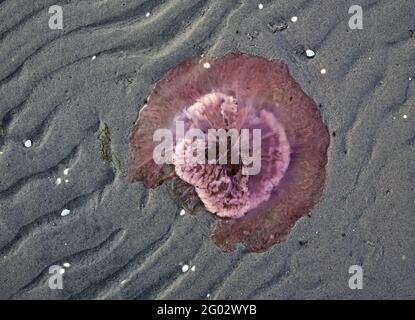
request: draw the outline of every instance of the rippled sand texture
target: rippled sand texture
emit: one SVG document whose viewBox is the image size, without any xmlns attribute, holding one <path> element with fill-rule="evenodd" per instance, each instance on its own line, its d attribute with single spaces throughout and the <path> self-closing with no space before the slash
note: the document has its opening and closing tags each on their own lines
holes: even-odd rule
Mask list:
<svg viewBox="0 0 415 320">
<path fill-rule="evenodd" d="M 0 298 L 61 299 L 114 298 L 137 299 L 190 298 L 265 298 L 269 299 L 318 298 L 415 298 L 414 254 L 415 120 L 415 78 L 415 4 L 413 0 L 363 1 L 364 30 L 348 30 L 349 8 L 355 1 L 317 0 L 261 1 L 264 7 L 259 11 L 257 1 L 204 1 L 116 0 L 110 1 L 2 0 L 0 7 Z M 170 198 L 166 186 L 149 192 L 140 184 L 128 184 L 125 173 L 128 156 L 128 131 L 155 82 L 170 68 L 195 55 L 219 56 L 231 51 L 238 51 L 286 61 L 294 78 L 319 105 L 322 117 L 331 134 L 326 186 L 321 202 L 314 208 L 311 218 L 300 219 L 286 241 L 261 254 L 248 254 L 242 247 L 232 253 L 221 253 L 208 237 L 213 220 L 208 216 L 179 215 L 180 210 Z M 70 263 L 63 276 L 64 290 L 50 290 L 47 284 L 49 266 Z M 48 29 L 48 7 L 60 3 L 64 14 L 64 29 L 59 31 Z M 350 290 L 348 286 L 348 267 L 355 264 L 363 265 L 364 290 Z M 302 53 L 308 47 L 316 51 L 316 57 L 310 60 Z M 283 20 L 289 28 L 278 32 L 272 25 Z M 30 148 L 23 146 L 27 138 L 34 142 Z M 61 213 L 66 207 L 71 213 L 62 218 Z M 190 265 L 188 272 L 181 272 L 184 264 Z M 299 18 L 294 24 L 290 19 L 293 15 Z"/>
</svg>

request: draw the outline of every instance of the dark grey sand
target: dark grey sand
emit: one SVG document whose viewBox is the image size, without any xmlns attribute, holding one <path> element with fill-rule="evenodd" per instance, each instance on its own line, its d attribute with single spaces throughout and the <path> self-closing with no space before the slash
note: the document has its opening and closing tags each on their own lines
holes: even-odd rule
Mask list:
<svg viewBox="0 0 415 320">
<path fill-rule="evenodd" d="M 415 68 L 415 2 L 411 0 L 363 0 L 357 1 L 319 0 L 261 0 L 264 9 L 257 8 L 260 1 L 132 0 L 2 0 L 0 4 L 0 115 L 1 123 L 0 160 L 0 299 L 207 299 L 278 299 L 305 299 L 415 298 L 415 201 L 415 111 Z M 263 253 L 248 253 L 242 246 L 232 253 L 221 253 L 208 237 L 214 220 L 207 216 L 179 216 L 180 209 L 169 197 L 166 186 L 147 191 L 140 183 L 129 184 L 124 174 L 129 154 L 127 138 L 128 132 L 152 86 L 170 68 L 195 55 L 220 56 L 233 50 L 286 61 L 294 77 L 320 107 L 321 115 L 331 134 L 325 191 L 311 218 L 303 218 L 296 224 L 287 241 Z M 47 285 L 49 266 L 70 263 L 63 276 L 63 290 L 51 290 Z M 362 4 L 364 16 L 364 30 L 349 30 L 348 10 L 351 4 Z M 48 29 L 48 7 L 54 4 L 63 6 L 64 30 Z M 348 289 L 349 267 L 356 264 L 364 268 L 363 290 Z M 112 164 L 102 160 L 98 136 L 106 124 L 110 130 L 111 144 L 107 146 L 113 158 Z M 289 23 L 286 30 L 274 32 L 266 25 L 283 21 Z M 306 47 L 316 50 L 315 59 L 307 59 L 302 52 Z M 26 139 L 34 141 L 31 149 L 23 146 Z M 64 207 L 72 211 L 68 216 L 60 216 Z M 196 271 L 181 272 L 184 264 Z M 293 15 L 299 17 L 296 23 L 289 21 Z"/>
</svg>

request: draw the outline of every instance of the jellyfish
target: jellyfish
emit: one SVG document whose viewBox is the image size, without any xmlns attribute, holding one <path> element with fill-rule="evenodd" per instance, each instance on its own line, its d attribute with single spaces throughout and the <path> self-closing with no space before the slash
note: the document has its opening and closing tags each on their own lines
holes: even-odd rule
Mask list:
<svg viewBox="0 0 415 320">
<path fill-rule="evenodd" d="M 284 63 L 242 53 L 232 53 L 216 59 L 198 57 L 185 61 L 167 72 L 161 80 L 157 82 L 146 103 L 141 109 L 137 120 L 130 132 L 129 141 L 131 153 L 128 169 L 128 177 L 131 182 L 143 182 L 147 188 L 155 188 L 167 181 L 173 182 L 173 197 L 190 212 L 200 208 L 214 216 L 216 221 L 212 233 L 213 242 L 224 251 L 234 250 L 237 244 L 242 244 L 250 251 L 263 252 L 276 243 L 284 241 L 297 221 L 311 211 L 323 193 L 329 136 L 314 101 L 307 95 L 290 75 L 287 67 Z M 154 139 L 161 132 L 172 134 L 164 136 L 162 161 L 155 156 L 155 151 L 160 149 L 160 139 Z"/>
</svg>

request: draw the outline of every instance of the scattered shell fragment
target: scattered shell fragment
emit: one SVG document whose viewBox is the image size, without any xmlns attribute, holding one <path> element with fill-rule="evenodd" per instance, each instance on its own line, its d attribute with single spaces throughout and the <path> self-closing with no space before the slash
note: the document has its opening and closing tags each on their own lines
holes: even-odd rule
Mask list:
<svg viewBox="0 0 415 320">
<path fill-rule="evenodd" d="M 315 52 L 311 49 L 307 49 L 305 52 L 307 57 L 310 58 L 314 58 L 315 56 Z"/>
<path fill-rule="evenodd" d="M 63 217 L 68 215 L 72 212 L 68 209 L 63 209 L 61 213 L 62 218 Z"/>
<path fill-rule="evenodd" d="M 32 141 L 29 139 L 24 142 L 24 146 L 27 148 L 30 148 L 32 145 Z"/>
</svg>

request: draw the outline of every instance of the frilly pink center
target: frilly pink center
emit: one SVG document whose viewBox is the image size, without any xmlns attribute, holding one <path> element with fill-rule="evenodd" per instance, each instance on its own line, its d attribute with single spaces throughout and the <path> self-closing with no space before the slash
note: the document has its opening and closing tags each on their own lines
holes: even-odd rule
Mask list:
<svg viewBox="0 0 415 320">
<path fill-rule="evenodd" d="M 183 164 L 175 164 L 175 171 L 177 176 L 194 187 L 197 193 L 207 210 L 221 217 L 232 218 L 238 218 L 243 216 L 250 210 L 255 208 L 261 203 L 268 200 L 272 192 L 278 185 L 288 167 L 290 159 L 290 146 L 283 127 L 272 113 L 266 110 L 258 110 L 248 105 L 238 101 L 235 97 L 218 92 L 213 92 L 200 98 L 192 105 L 183 111 L 182 115 L 177 118 L 185 121 L 185 128 L 189 130 L 197 128 L 206 133 L 208 129 L 237 129 L 261 129 L 261 172 L 257 175 L 244 175 L 242 170 L 246 165 L 241 162 L 237 165 L 233 164 L 222 164 L 209 162 L 205 164 L 191 163 L 187 161 Z M 196 153 L 196 142 L 184 137 L 176 146 L 176 154 L 184 154 L 186 160 Z M 205 146 L 209 147 L 207 134 L 205 134 Z"/>
</svg>

